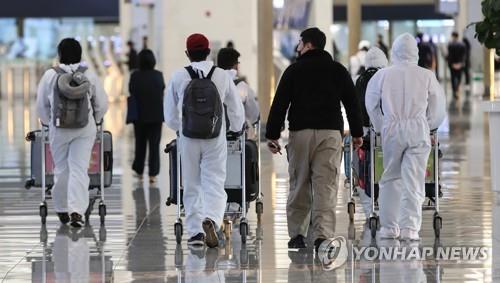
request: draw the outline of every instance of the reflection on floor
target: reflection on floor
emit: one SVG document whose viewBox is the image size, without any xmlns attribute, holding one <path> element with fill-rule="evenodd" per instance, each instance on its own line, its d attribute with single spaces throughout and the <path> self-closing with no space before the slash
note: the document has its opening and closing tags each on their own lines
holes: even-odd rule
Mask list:
<svg viewBox="0 0 500 283">
<path fill-rule="evenodd" d="M 444 155 L 441 164 L 441 179 L 444 193 L 441 203 L 443 226 L 441 240 L 435 241 L 432 225 L 432 212 L 424 212 L 421 247 L 450 246 L 483 246 L 495 252 L 484 261 L 439 261 L 430 259 L 422 261 L 382 261 L 356 260 L 351 255 L 345 264 L 335 270 L 327 271 L 311 251 L 287 250 L 286 202 L 288 181 L 286 157 L 280 156 L 272 157 L 266 150 L 262 151 L 262 182 L 264 197 L 264 214 L 259 222 L 256 216 L 254 203 L 250 209 L 249 217 L 250 233 L 247 245 L 242 245 L 238 232 L 238 223 L 234 224 L 232 237 L 219 249 L 189 250 L 184 240 L 182 245 L 176 245 L 173 225 L 175 221 L 175 206 L 164 206 L 168 195 L 168 158 L 163 154 L 161 174 L 156 185 L 139 184 L 133 179 L 130 167 L 133 150 L 133 140 L 131 128 L 123 126 L 125 104 L 113 103 L 105 123 L 114 136 L 114 175 L 113 186 L 105 191 L 105 201 L 108 208 L 105 227 L 100 227 L 97 214 L 91 216 L 90 226 L 78 231 L 60 226 L 49 201 L 49 216 L 46 226 L 41 226 L 38 209 L 41 193 L 39 188 L 24 190 L 24 182 L 30 175 L 30 145 L 24 141 L 25 132 L 37 127 L 33 101 L 24 104 L 22 100 L 6 99 L 0 100 L 0 136 L 2 143 L 0 150 L 0 277 L 6 282 L 254 282 L 493 282 L 500 282 L 500 197 L 492 193 L 490 187 L 488 129 L 485 115 L 478 108 L 478 96 L 450 104 L 449 118 L 440 131 L 441 145 Z M 362 209 L 359 205 L 353 223 L 349 223 L 346 205 L 348 191 L 342 188 L 339 191 L 336 232 L 348 239 L 348 248 L 381 244 L 371 240 Z M 162 144 L 166 144 L 173 136 L 172 132 L 165 129 Z"/>
</svg>

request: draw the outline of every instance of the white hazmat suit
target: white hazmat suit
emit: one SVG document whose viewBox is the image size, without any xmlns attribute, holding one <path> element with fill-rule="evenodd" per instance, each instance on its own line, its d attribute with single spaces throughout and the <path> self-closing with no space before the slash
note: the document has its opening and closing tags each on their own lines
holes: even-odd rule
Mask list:
<svg viewBox="0 0 500 283">
<path fill-rule="evenodd" d="M 255 93 L 245 81 L 241 81 L 236 85 L 237 91 L 241 99 L 244 106 L 245 114 L 246 121 L 251 125 L 257 122 L 260 116 L 260 111 L 257 99 Z M 238 79 L 237 71 L 233 69 L 227 70 L 227 71 L 233 81 Z"/>
<path fill-rule="evenodd" d="M 371 47 L 366 54 L 365 61 L 366 68 L 367 70 L 371 68 L 381 69 L 387 67 L 388 63 L 387 57 L 385 55 L 382 50 L 377 47 Z M 366 194 L 364 190 L 360 190 L 359 194 L 361 203 L 363 207 L 365 214 L 366 218 L 369 218 L 371 211 L 371 198 Z M 353 160 L 354 168 L 359 168 L 359 159 L 357 154 L 353 154 Z M 365 137 L 369 132 L 369 127 L 363 127 Z"/>
<path fill-rule="evenodd" d="M 96 121 L 102 120 L 108 108 L 108 99 L 103 87 L 98 77 L 87 70 L 84 74 L 91 84 L 89 96 L 91 103 L 89 103 L 89 119 L 88 123 L 85 127 L 77 129 L 70 129 L 56 128 L 52 120 L 52 110 L 54 90 L 57 74 L 55 70 L 49 69 L 44 73 L 38 86 L 37 95 L 37 111 L 42 123 L 49 126 L 49 141 L 54 163 L 54 172 L 55 180 L 52 192 L 55 211 L 59 213 L 71 213 L 75 212 L 83 216 L 89 204 L 89 194 L 88 190 L 89 184 L 88 168 L 91 156 L 91 152 L 96 138 Z M 80 64 L 72 64 L 70 65 L 60 64 L 59 67 L 68 73 L 75 72 L 78 68 Z"/>
<path fill-rule="evenodd" d="M 203 233 L 202 222 L 205 218 L 212 219 L 218 226 L 222 223 L 227 197 L 224 188 L 226 176 L 227 145 L 225 120 L 224 118 L 220 136 L 213 139 L 195 139 L 184 137 L 182 133 L 181 116 L 184 91 L 191 79 L 187 71 L 183 68 L 174 72 L 168 85 L 164 102 L 164 115 L 167 126 L 175 131 L 179 131 L 179 147 L 182 160 L 181 164 L 183 188 L 183 201 L 186 213 L 186 225 L 188 237 L 192 237 L 199 233 Z M 221 97 L 221 101 L 227 106 L 227 113 L 230 123 L 230 130 L 236 132 L 241 131 L 245 120 L 243 105 L 232 80 L 225 70 L 217 68 L 213 71 L 212 80 L 216 86 Z M 206 76 L 214 65 L 212 61 L 203 61 L 199 62 L 192 62 L 191 65 L 195 71 L 201 72 Z"/>
<path fill-rule="evenodd" d="M 380 183 L 380 195 L 379 200 L 381 229 L 379 233 L 381 237 L 419 239 L 418 233 L 421 227 L 422 210 L 421 206 L 425 197 L 425 175 L 427 162 L 431 148 L 430 130 L 435 129 L 440 125 L 446 114 L 446 105 L 444 93 L 433 72 L 417 66 L 418 56 L 417 42 L 412 35 L 405 33 L 397 38 L 394 42 L 391 55 L 393 65 L 377 72 L 370 81 L 367 88 L 365 104 L 372 123 L 376 131 L 381 133 L 384 164 L 384 171 Z"/>
</svg>

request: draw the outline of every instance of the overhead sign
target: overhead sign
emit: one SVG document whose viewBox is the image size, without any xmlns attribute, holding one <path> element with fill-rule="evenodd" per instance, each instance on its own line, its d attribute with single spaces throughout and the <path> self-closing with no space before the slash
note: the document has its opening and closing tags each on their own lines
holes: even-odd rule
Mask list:
<svg viewBox="0 0 500 283">
<path fill-rule="evenodd" d="M 439 13 L 447 15 L 457 15 L 459 12 L 459 4 L 458 0 L 436 0 L 436 9 Z"/>
</svg>

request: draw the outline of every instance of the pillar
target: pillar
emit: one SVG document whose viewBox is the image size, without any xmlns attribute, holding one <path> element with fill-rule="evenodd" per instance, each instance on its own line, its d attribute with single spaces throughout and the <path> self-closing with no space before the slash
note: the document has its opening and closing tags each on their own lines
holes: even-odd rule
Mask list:
<svg viewBox="0 0 500 283">
<path fill-rule="evenodd" d="M 326 41 L 325 50 L 329 52 L 333 57 L 332 40 L 332 36 L 330 28 L 333 23 L 333 0 L 317 0 L 312 2 L 311 12 L 310 13 L 309 26 L 313 26 L 317 27 L 325 33 L 326 37 Z"/>
<path fill-rule="evenodd" d="M 258 55 L 257 53 L 258 61 L 258 96 L 261 112 L 261 118 L 264 123 L 267 121 L 271 103 L 274 96 L 274 89 L 275 85 L 273 57 L 273 8 L 272 1 L 264 0 L 258 0 L 257 9 L 258 27 L 257 25 L 258 35 L 257 42 L 258 46 Z"/>
<path fill-rule="evenodd" d="M 120 35 L 122 40 L 124 44 L 124 47 L 127 41 L 131 39 L 132 19 L 132 4 L 130 0 L 120 0 L 119 7 L 119 13 Z M 123 49 L 126 50 L 126 48 Z"/>
<path fill-rule="evenodd" d="M 349 44 L 349 56 L 354 55 L 357 51 L 359 42 L 361 38 L 361 19 L 362 21 L 361 14 L 361 0 L 349 0 L 347 3 L 347 18 L 348 22 Z"/>
<path fill-rule="evenodd" d="M 485 47 L 484 52 L 484 66 L 483 70 L 484 78 L 484 87 L 485 91 L 484 94 L 484 98 L 491 100 L 495 100 L 495 77 L 494 62 L 494 58 L 495 50 L 493 49 L 486 49 Z"/>
</svg>

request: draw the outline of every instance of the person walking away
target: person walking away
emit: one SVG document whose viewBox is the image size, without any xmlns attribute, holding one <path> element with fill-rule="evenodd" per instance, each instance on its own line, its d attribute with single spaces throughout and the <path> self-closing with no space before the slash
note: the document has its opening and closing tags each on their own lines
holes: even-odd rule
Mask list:
<svg viewBox="0 0 500 283">
<path fill-rule="evenodd" d="M 392 66 L 379 70 L 371 79 L 368 84 L 366 94 L 366 108 L 376 132 L 381 133 L 384 172 L 379 183 L 379 204 L 381 228 L 379 234 L 381 238 L 398 238 L 408 240 L 419 240 L 419 232 L 421 227 L 422 211 L 422 206 L 425 196 L 425 175 L 427 162 L 431 148 L 430 131 L 437 128 L 445 118 L 446 105 L 444 93 L 433 72 L 418 66 L 418 49 L 416 39 L 406 32 L 394 40 L 391 56 Z"/>
<path fill-rule="evenodd" d="M 186 54 L 191 62 L 189 66 L 175 71 L 167 87 L 164 110 L 165 122 L 172 129 L 178 132 L 179 147 L 182 160 L 183 201 L 186 215 L 186 225 L 189 238 L 188 245 L 195 246 L 206 245 L 213 248 L 219 245 L 216 231 L 222 222 L 227 198 L 224 188 L 226 172 L 227 147 L 225 117 L 222 102 L 226 105 L 228 118 L 230 122 L 230 131 L 241 132 L 244 122 L 244 111 L 242 103 L 235 86 L 227 72 L 214 66 L 213 61 L 206 61 L 210 52 L 208 39 L 203 34 L 192 34 L 186 39 Z"/>
<path fill-rule="evenodd" d="M 471 77 L 470 72 L 471 60 L 470 62 L 471 56 L 471 46 L 470 42 L 467 37 L 464 36 L 462 41 L 465 47 L 466 52 L 465 54 L 464 71 L 465 79 L 465 83 L 469 90 L 470 90 L 470 79 Z"/>
<path fill-rule="evenodd" d="M 49 127 L 49 142 L 54 164 L 54 173 L 55 179 L 52 194 L 55 210 L 60 220 L 64 224 L 71 222 L 72 227 L 82 227 L 84 223 L 82 217 L 89 205 L 89 181 L 88 170 L 92 149 L 97 135 L 96 122 L 101 122 L 108 108 L 108 101 L 107 96 L 98 77 L 81 65 L 82 48 L 79 42 L 72 38 L 64 38 L 58 46 L 59 65 L 46 71 L 39 82 L 37 93 L 37 112 L 41 122 Z M 77 108 L 76 115 L 67 115 L 73 108 Z"/>
<path fill-rule="evenodd" d="M 431 70 L 433 69 L 434 54 L 432 48 L 429 43 L 424 40 L 424 34 L 420 32 L 418 32 L 416 38 L 417 38 L 418 58 L 418 66 Z"/>
<path fill-rule="evenodd" d="M 139 69 L 131 74 L 129 85 L 130 96 L 134 96 L 137 104 L 138 118 L 134 123 L 135 147 L 135 154 L 132 168 L 141 183 L 142 182 L 145 164 L 146 151 L 149 147 L 148 158 L 148 172 L 150 185 L 156 182 L 156 177 L 159 173 L 160 167 L 160 145 L 162 128 L 162 124 L 164 120 L 163 101 L 163 94 L 165 87 L 163 76 L 161 72 L 154 69 L 156 62 L 155 56 L 151 50 L 147 49 L 143 49 L 138 56 Z"/>
<path fill-rule="evenodd" d="M 128 41 L 127 44 L 129 50 L 127 54 L 127 62 L 128 70 L 131 71 L 132 71 L 138 68 L 138 55 L 136 50 L 132 41 Z"/>
<path fill-rule="evenodd" d="M 365 102 L 366 88 L 371 78 L 381 69 L 387 67 L 388 61 L 383 51 L 375 46 L 369 49 L 366 55 L 365 62 L 367 69 L 357 78 L 355 85 L 357 94 L 359 98 L 363 115 L 363 129 L 365 140 L 369 140 L 370 126 L 371 125 L 369 116 L 366 109 Z M 362 189 L 360 193 L 360 199 L 367 219 L 371 210 L 371 201 L 369 196 Z M 358 176 L 362 178 L 359 174 L 361 170 L 359 163 L 359 159 L 357 154 L 353 154 L 352 167 L 360 169 Z M 369 189 L 367 180 L 361 179 L 365 185 L 364 190 Z M 363 148 L 368 151 L 369 149 L 369 144 L 364 143 Z"/>
<path fill-rule="evenodd" d="M 458 100 L 458 94 L 460 86 L 463 69 L 465 65 L 466 55 L 466 47 L 463 43 L 459 41 L 459 36 L 457 32 L 453 32 L 451 40 L 448 45 L 448 54 L 447 59 L 450 72 L 451 86 L 452 84 L 453 99 Z"/>
<path fill-rule="evenodd" d="M 353 81 L 365 70 L 365 58 L 366 54 L 370 47 L 370 42 L 365 40 L 363 40 L 359 42 L 358 47 L 358 52 L 354 55 L 350 57 L 350 73 L 352 77 Z"/>
<path fill-rule="evenodd" d="M 317 28 L 310 28 L 302 31 L 298 49 L 300 55 L 296 63 L 292 64 L 284 71 L 276 91 L 267 122 L 266 135 L 270 151 L 274 154 L 280 152 L 281 147 L 278 141 L 288 109 L 289 133 L 289 142 L 286 148 L 289 162 L 290 188 L 287 204 L 288 233 L 291 239 L 288 243 L 288 248 L 306 248 L 304 239 L 310 229 L 309 225 L 312 217 L 312 232 L 316 252 L 324 240 L 334 236 L 336 221 L 335 215 L 342 149 L 343 120 L 341 110 L 341 102 L 345 107 L 355 148 L 362 145 L 362 116 L 354 85 L 348 71 L 339 63 L 334 61 L 329 53 L 324 50 L 326 35 Z"/>
<path fill-rule="evenodd" d="M 256 95 L 255 93 L 246 82 L 245 79 L 239 76 L 239 67 L 240 63 L 239 61 L 240 53 L 236 49 L 232 48 L 223 48 L 219 50 L 217 57 L 217 66 L 227 71 L 230 77 L 236 85 L 237 91 L 243 103 L 245 112 L 245 117 L 248 125 L 252 125 L 259 121 L 260 115 L 260 111 Z"/>
<path fill-rule="evenodd" d="M 377 37 L 377 46 L 384 54 L 387 59 L 388 55 L 388 52 L 389 50 L 387 46 L 384 42 L 384 39 L 382 34 L 378 34 Z"/>
</svg>

